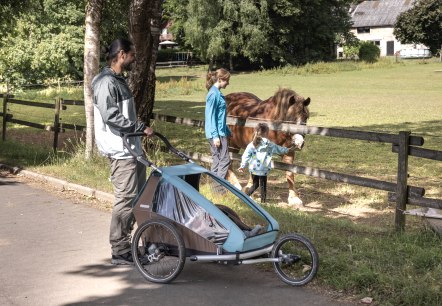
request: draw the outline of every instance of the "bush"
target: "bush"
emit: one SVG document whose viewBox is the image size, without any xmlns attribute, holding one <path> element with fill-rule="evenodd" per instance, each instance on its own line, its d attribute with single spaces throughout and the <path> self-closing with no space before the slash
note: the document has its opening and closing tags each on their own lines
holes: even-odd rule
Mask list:
<svg viewBox="0 0 442 306">
<path fill-rule="evenodd" d="M 366 62 L 373 63 L 377 61 L 379 59 L 380 55 L 380 49 L 375 45 L 371 42 L 362 42 L 361 44 L 360 42 L 359 55 L 359 59 L 364 61 Z"/>
<path fill-rule="evenodd" d="M 344 54 L 346 58 L 350 59 L 354 59 L 353 60 L 358 58 L 359 50 L 360 47 L 359 42 L 358 43 L 346 44 L 343 47 Z"/>
</svg>

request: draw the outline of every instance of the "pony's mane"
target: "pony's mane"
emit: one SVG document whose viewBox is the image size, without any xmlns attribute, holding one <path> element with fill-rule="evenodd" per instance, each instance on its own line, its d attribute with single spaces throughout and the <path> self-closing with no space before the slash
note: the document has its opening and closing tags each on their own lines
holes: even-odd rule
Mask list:
<svg viewBox="0 0 442 306">
<path fill-rule="evenodd" d="M 289 102 L 291 97 L 294 96 L 297 101 L 298 97 L 302 99 L 304 99 L 303 98 L 298 96 L 296 92 L 290 89 L 284 88 L 279 88 L 275 94 L 274 93 L 273 99 L 276 103 L 276 106 L 273 111 L 270 118 L 276 121 L 286 121 L 286 119 L 289 115 L 288 110 L 290 106 Z"/>
</svg>

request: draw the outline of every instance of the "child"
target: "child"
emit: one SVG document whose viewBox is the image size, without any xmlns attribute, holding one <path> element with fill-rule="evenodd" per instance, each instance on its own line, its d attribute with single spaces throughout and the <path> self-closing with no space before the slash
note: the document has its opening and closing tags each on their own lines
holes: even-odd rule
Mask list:
<svg viewBox="0 0 442 306">
<path fill-rule="evenodd" d="M 266 193 L 267 175 L 271 167 L 271 160 L 274 153 L 280 155 L 288 153 L 289 149 L 285 147 L 279 146 L 267 139 L 269 131 L 268 125 L 264 123 L 259 123 L 255 128 L 255 132 L 253 140 L 246 148 L 242 156 L 241 166 L 238 170 L 239 172 L 243 172 L 246 165 L 249 164 L 249 172 L 251 173 L 253 181 L 253 186 L 248 190 L 247 194 L 250 195 L 261 185 L 261 202 L 264 203 L 266 199 Z"/>
</svg>

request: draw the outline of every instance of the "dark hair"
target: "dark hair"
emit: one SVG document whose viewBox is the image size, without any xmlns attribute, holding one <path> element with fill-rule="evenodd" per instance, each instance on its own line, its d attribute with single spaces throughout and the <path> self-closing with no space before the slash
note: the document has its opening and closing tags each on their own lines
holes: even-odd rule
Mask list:
<svg viewBox="0 0 442 306">
<path fill-rule="evenodd" d="M 255 127 L 255 131 L 253 139 L 253 144 L 255 147 L 255 148 L 259 146 L 261 143 L 263 136 L 267 134 L 269 131 L 269 126 L 265 123 L 260 123 Z"/>
<path fill-rule="evenodd" d="M 113 60 L 117 57 L 118 53 L 122 50 L 126 53 L 127 53 L 132 49 L 133 45 L 133 43 L 129 40 L 123 38 L 119 38 L 119 39 L 114 40 L 107 49 L 106 52 L 106 60 L 109 65 L 110 65 Z"/>
<path fill-rule="evenodd" d="M 218 81 L 218 79 L 225 80 L 229 79 L 230 77 L 230 72 L 227 70 L 223 68 L 219 68 L 221 69 L 218 69 L 214 72 L 208 72 L 206 78 L 206 86 L 207 90 L 210 90 L 214 83 Z"/>
</svg>

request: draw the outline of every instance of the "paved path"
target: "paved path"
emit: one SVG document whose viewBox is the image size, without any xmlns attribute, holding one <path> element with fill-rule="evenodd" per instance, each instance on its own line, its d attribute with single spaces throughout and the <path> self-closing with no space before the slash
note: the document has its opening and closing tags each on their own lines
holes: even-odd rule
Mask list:
<svg viewBox="0 0 442 306">
<path fill-rule="evenodd" d="M 14 177 L 0 177 L 0 305 L 161 305 L 302 305 L 343 305 L 306 288 L 297 288 L 286 285 L 278 279 L 272 269 L 261 271 L 253 266 L 226 266 L 210 263 L 195 263 L 187 262 L 183 271 L 172 284 L 160 285 L 146 282 L 134 267 L 120 266 L 111 266 L 110 261 L 110 248 L 107 241 L 110 213 L 82 204 L 76 204 L 71 200 L 61 199 L 44 191 L 17 181 Z"/>
</svg>

